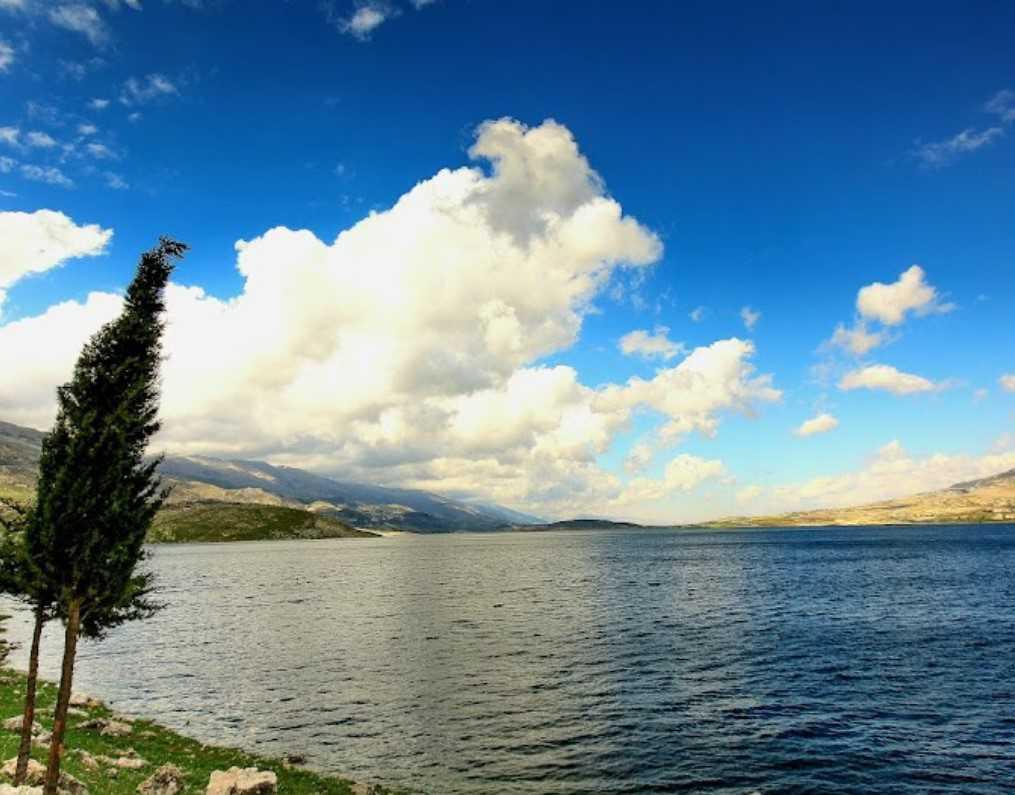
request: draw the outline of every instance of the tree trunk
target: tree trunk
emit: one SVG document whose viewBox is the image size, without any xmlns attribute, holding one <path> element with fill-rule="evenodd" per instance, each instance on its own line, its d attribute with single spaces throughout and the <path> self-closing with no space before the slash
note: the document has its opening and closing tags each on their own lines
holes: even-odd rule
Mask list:
<svg viewBox="0 0 1015 795">
<path fill-rule="evenodd" d="M 72 684 L 77 643 L 80 630 L 80 619 L 81 603 L 79 599 L 73 599 L 68 605 L 65 639 L 61 678 L 55 710 L 51 743 L 43 795 L 57 795 L 57 787 L 60 775 L 60 766 L 63 740 L 65 732 L 68 708 L 72 690 Z"/>
<path fill-rule="evenodd" d="M 27 766 L 31 751 L 32 729 L 34 721 L 40 645 L 42 631 L 46 620 L 44 608 L 36 606 L 35 613 L 35 623 L 31 645 L 20 741 L 14 779 L 14 786 L 22 784 L 27 773 Z"/>
</svg>

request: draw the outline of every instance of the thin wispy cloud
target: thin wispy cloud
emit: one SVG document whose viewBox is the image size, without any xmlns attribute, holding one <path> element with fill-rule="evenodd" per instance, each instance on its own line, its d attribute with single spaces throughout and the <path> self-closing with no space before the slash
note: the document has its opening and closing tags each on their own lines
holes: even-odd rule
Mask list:
<svg viewBox="0 0 1015 795">
<path fill-rule="evenodd" d="M 925 142 L 917 141 L 913 154 L 920 162 L 922 166 L 929 168 L 940 168 L 950 164 L 960 157 L 991 146 L 1005 136 L 1004 126 L 1012 124 L 1015 120 L 1015 91 L 1003 89 L 988 100 L 983 106 L 983 111 L 997 117 L 1001 124 L 982 128 L 969 127 L 950 137 L 939 141 Z"/>
<path fill-rule="evenodd" d="M 13 47 L 4 40 L 0 40 L 0 72 L 7 72 L 15 60 L 15 51 Z"/>
<path fill-rule="evenodd" d="M 111 40 L 111 34 L 108 27 L 98 12 L 92 6 L 81 3 L 60 4 L 49 10 L 48 17 L 51 23 L 58 27 L 84 36 L 92 44 L 97 47 L 103 47 Z"/>
<path fill-rule="evenodd" d="M 327 21 L 336 27 L 341 33 L 352 36 L 360 41 L 368 41 L 374 32 L 384 24 L 402 14 L 402 7 L 387 0 L 361 0 L 346 13 L 340 12 L 335 2 L 327 2 L 322 5 Z M 409 4 L 417 11 L 436 4 L 437 0 L 409 0 Z"/>
<path fill-rule="evenodd" d="M 38 148 L 53 148 L 57 146 L 57 141 L 48 134 L 40 131 L 29 131 L 25 138 L 28 146 Z"/>
<path fill-rule="evenodd" d="M 89 101 L 88 105 L 89 109 L 96 110 L 105 110 L 110 104 L 110 100 L 103 98 L 94 98 Z"/>
<path fill-rule="evenodd" d="M 753 331 L 762 316 L 761 312 L 753 309 L 748 306 L 743 306 L 740 311 L 740 316 L 745 326 L 748 331 Z"/>
<path fill-rule="evenodd" d="M 74 187 L 74 182 L 61 171 L 58 167 L 48 166 L 40 166 L 32 164 L 21 164 L 19 168 L 21 174 L 24 178 L 29 180 L 66 188 L 70 188 Z"/>
<path fill-rule="evenodd" d="M 159 73 L 152 73 L 141 79 L 131 77 L 125 82 L 118 101 L 127 107 L 145 104 L 162 97 L 178 95 L 179 91 L 176 85 L 164 75 Z"/>
<path fill-rule="evenodd" d="M 977 131 L 971 128 L 964 130 L 952 137 L 942 141 L 918 144 L 914 155 L 927 167 L 939 167 L 949 164 L 961 155 L 974 152 L 993 143 L 1004 135 L 1003 130 L 999 127 L 992 127 L 981 131 Z"/>
<path fill-rule="evenodd" d="M 1015 122 L 1015 91 L 1009 89 L 1005 89 L 1000 91 L 986 103 L 985 110 L 1000 117 L 1001 121 L 1006 124 L 1010 124 Z"/>
<path fill-rule="evenodd" d="M 99 159 L 117 159 L 117 154 L 106 145 L 98 142 L 92 142 L 85 145 L 85 151 L 94 158 Z"/>
</svg>

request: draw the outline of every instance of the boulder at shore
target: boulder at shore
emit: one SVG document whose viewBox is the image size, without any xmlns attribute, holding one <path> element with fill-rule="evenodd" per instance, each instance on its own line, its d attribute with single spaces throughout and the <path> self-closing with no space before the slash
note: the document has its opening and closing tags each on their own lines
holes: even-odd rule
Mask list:
<svg viewBox="0 0 1015 795">
<path fill-rule="evenodd" d="M 226 771 L 216 771 L 212 773 L 205 795 L 275 795 L 277 791 L 277 777 L 274 772 L 266 771 L 260 771 L 255 768 L 245 768 L 233 767 Z"/>
</svg>

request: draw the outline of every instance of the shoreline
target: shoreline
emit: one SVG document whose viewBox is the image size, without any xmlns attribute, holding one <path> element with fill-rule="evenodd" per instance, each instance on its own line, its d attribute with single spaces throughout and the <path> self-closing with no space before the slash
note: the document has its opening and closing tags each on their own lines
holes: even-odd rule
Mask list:
<svg viewBox="0 0 1015 795">
<path fill-rule="evenodd" d="M 265 757 L 234 748 L 206 744 L 178 733 L 151 720 L 120 715 L 99 700 L 87 699 L 87 703 L 74 707 L 68 726 L 62 769 L 87 787 L 93 795 L 136 795 L 139 786 L 164 765 L 174 765 L 184 773 L 184 785 L 180 795 L 204 795 L 211 773 L 237 767 L 275 773 L 280 793 L 299 795 L 395 795 L 394 791 L 375 785 L 357 782 L 304 767 L 295 751 L 286 758 Z M 0 722 L 21 717 L 26 674 L 10 666 L 0 669 Z M 47 732 L 50 726 L 57 685 L 39 679 L 36 720 Z M 16 756 L 19 734 L 0 726 L 0 765 Z M 48 747 L 33 742 L 32 758 L 44 765 Z M 8 781 L 0 773 L 0 784 Z"/>
</svg>

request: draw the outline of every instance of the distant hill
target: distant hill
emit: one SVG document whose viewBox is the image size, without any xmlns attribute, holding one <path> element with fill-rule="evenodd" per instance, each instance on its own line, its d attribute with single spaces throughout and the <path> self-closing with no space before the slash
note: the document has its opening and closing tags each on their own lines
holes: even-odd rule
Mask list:
<svg viewBox="0 0 1015 795">
<path fill-rule="evenodd" d="M 206 457 L 166 456 L 160 467 L 160 473 L 173 487 L 170 505 L 204 503 L 259 505 L 298 510 L 333 519 L 347 526 L 361 528 L 393 529 L 421 533 L 497 530 L 520 524 L 538 523 L 540 519 L 496 505 L 466 502 L 419 490 L 400 489 L 332 479 L 290 467 L 277 467 L 261 461 L 228 460 Z M 42 432 L 0 421 L 0 494 L 21 498 L 30 496 L 34 489 Z"/>
<path fill-rule="evenodd" d="M 895 524 L 956 524 L 998 522 L 1015 522 L 1015 468 L 990 477 L 957 484 L 942 490 L 860 506 L 835 509 L 823 509 L 757 517 L 735 517 L 703 523 L 704 527 L 824 526 L 829 525 L 855 526 Z"/>
<path fill-rule="evenodd" d="M 177 502 L 166 507 L 158 514 L 147 539 L 151 543 L 253 541 L 262 540 L 378 537 L 374 533 L 358 530 L 330 517 L 322 516 L 306 510 L 272 505 L 210 502 Z"/>
<path fill-rule="evenodd" d="M 647 526 L 629 522 L 624 522 L 599 519 L 572 519 L 543 524 L 523 525 L 514 526 L 511 530 L 527 532 L 533 532 L 563 530 L 629 530 L 648 529 Z"/>
</svg>

